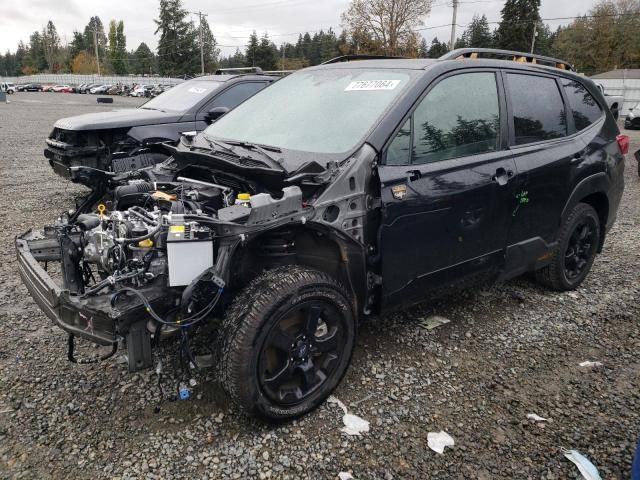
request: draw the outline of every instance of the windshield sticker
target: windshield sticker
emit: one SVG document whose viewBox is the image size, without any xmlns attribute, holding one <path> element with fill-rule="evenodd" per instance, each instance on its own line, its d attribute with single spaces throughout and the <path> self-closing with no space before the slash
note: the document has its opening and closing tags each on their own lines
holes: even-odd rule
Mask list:
<svg viewBox="0 0 640 480">
<path fill-rule="evenodd" d="M 353 81 L 346 87 L 344 91 L 363 91 L 386 90 L 392 90 L 396 88 L 400 84 L 401 80 L 366 80 L 361 81 Z"/>
<path fill-rule="evenodd" d="M 187 91 L 191 93 L 202 94 L 208 90 L 205 88 L 192 87 Z"/>
</svg>

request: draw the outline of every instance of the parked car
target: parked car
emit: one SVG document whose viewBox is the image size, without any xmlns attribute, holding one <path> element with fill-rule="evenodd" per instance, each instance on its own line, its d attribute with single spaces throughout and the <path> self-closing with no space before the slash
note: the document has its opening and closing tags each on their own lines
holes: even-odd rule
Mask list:
<svg viewBox="0 0 640 480">
<path fill-rule="evenodd" d="M 624 125 L 626 129 L 635 129 L 640 127 L 640 102 L 634 106 L 634 107 L 630 108 L 625 118 L 625 123 Z"/>
<path fill-rule="evenodd" d="M 8 94 L 12 94 L 16 93 L 17 89 L 15 84 L 11 82 L 5 82 L 0 84 L 0 88 L 5 92 Z"/>
<path fill-rule="evenodd" d="M 54 85 L 56 86 L 52 87 L 50 91 L 52 91 L 55 93 L 70 93 L 72 89 L 69 85 Z"/>
<path fill-rule="evenodd" d="M 577 289 L 584 281 L 614 222 L 623 191 L 623 170 L 630 139 L 620 132 L 601 92 L 591 80 L 570 71 L 567 62 L 516 52 L 462 48 L 437 59 L 401 59 L 334 62 L 297 71 L 248 99 L 194 138 L 186 137 L 170 149 L 173 158 L 156 166 L 121 176 L 80 167 L 72 169 L 72 179 L 94 187 L 93 197 L 42 232 L 30 232 L 17 238 L 19 270 L 32 296 L 48 316 L 70 334 L 69 357 L 73 358 L 76 335 L 115 349 L 123 338 L 132 370 L 153 366 L 152 350 L 158 341 L 174 342 L 185 365 L 194 357 L 188 343 L 197 326 L 209 321 L 208 338 L 216 337 L 221 383 L 232 399 L 247 411 L 272 422 L 296 418 L 321 404 L 343 378 L 356 344 L 357 325 L 378 314 L 478 282 L 505 280 L 530 271 L 547 288 L 560 291 Z M 181 84 L 156 99 L 185 100 L 177 92 L 198 93 L 210 79 Z M 57 285 L 38 262 L 61 262 L 63 283 Z M 110 200 L 95 213 L 94 202 L 106 192 Z M 174 390 L 188 397 L 188 384 L 178 384 Z M 526 63 L 501 60 L 514 57 Z"/>
<path fill-rule="evenodd" d="M 131 91 L 129 95 L 133 97 L 150 97 L 151 95 L 151 91 L 154 87 L 150 85 L 138 85 L 136 88 Z"/>
<path fill-rule="evenodd" d="M 112 86 L 111 84 L 100 84 L 98 85 L 93 87 L 88 91 L 92 94 L 103 94 L 107 92 Z"/>
<path fill-rule="evenodd" d="M 44 154 L 55 171 L 64 177 L 69 177 L 69 167 L 81 165 L 116 172 L 141 168 L 165 159 L 168 154 L 164 151 L 152 151 L 152 145 L 164 142 L 178 142 L 182 131 L 200 131 L 217 118 L 272 82 L 279 77 L 267 75 L 214 75 L 187 81 L 149 101 L 138 108 L 121 109 L 113 111 L 87 114 L 59 120 L 49 136 Z"/>
<path fill-rule="evenodd" d="M 43 91 L 43 85 L 38 83 L 30 83 L 25 85 L 23 90 L 27 92 L 38 92 Z"/>
<path fill-rule="evenodd" d="M 28 84 L 17 84 L 16 87 L 16 91 L 19 92 L 24 92 Z"/>
<path fill-rule="evenodd" d="M 86 86 L 86 84 L 80 84 L 78 85 L 73 85 L 71 89 L 72 93 L 81 93 L 82 89 L 82 88 Z"/>
<path fill-rule="evenodd" d="M 42 91 L 45 92 L 53 92 L 55 85 L 43 85 L 42 87 Z"/>
<path fill-rule="evenodd" d="M 613 95 L 607 94 L 603 85 L 599 83 L 596 84 L 603 94 L 608 107 L 611 111 L 616 121 L 618 120 L 620 112 L 623 106 L 624 102 L 624 97 L 619 95 Z"/>
</svg>

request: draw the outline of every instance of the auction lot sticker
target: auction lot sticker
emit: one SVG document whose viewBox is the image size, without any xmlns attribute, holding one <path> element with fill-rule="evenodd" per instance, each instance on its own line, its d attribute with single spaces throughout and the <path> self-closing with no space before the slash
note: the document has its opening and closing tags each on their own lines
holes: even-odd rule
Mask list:
<svg viewBox="0 0 640 480">
<path fill-rule="evenodd" d="M 346 87 L 344 91 L 362 91 L 385 90 L 394 90 L 401 81 L 402 80 L 363 80 L 361 81 L 353 81 Z"/>
</svg>

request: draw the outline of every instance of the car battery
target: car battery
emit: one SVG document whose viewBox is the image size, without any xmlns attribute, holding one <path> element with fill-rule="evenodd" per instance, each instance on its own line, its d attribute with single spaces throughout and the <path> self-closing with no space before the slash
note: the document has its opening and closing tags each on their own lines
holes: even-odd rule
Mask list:
<svg viewBox="0 0 640 480">
<path fill-rule="evenodd" d="M 210 231 L 194 224 L 187 223 L 169 225 L 169 231 L 167 235 L 167 251 L 169 275 L 169 286 L 186 286 L 207 269 L 213 266 L 213 239 Z"/>
</svg>

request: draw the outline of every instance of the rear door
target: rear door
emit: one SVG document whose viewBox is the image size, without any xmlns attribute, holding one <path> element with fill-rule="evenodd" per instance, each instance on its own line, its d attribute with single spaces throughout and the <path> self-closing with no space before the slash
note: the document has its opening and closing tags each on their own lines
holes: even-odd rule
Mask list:
<svg viewBox="0 0 640 480">
<path fill-rule="evenodd" d="M 508 102 L 511 114 L 510 123 L 510 143 L 517 170 L 516 195 L 519 203 L 514 212 L 514 220 L 508 241 L 510 246 L 525 245 L 540 245 L 529 254 L 545 254 L 545 243 L 548 247 L 556 240 L 562 211 L 571 193 L 571 178 L 573 169 L 584 159 L 586 144 L 575 131 L 574 122 L 560 79 L 549 75 L 517 72 L 513 71 L 504 74 Z"/>
<path fill-rule="evenodd" d="M 434 288 L 445 288 L 464 279 L 494 274 L 502 262 L 514 204 L 512 188 L 515 166 L 506 142 L 506 110 L 500 76 L 497 71 L 475 69 L 471 71 L 459 71 L 439 79 L 430 87 L 387 147 L 383 164 L 379 168 L 383 202 L 381 236 L 383 291 L 386 306 L 409 302 Z"/>
</svg>

